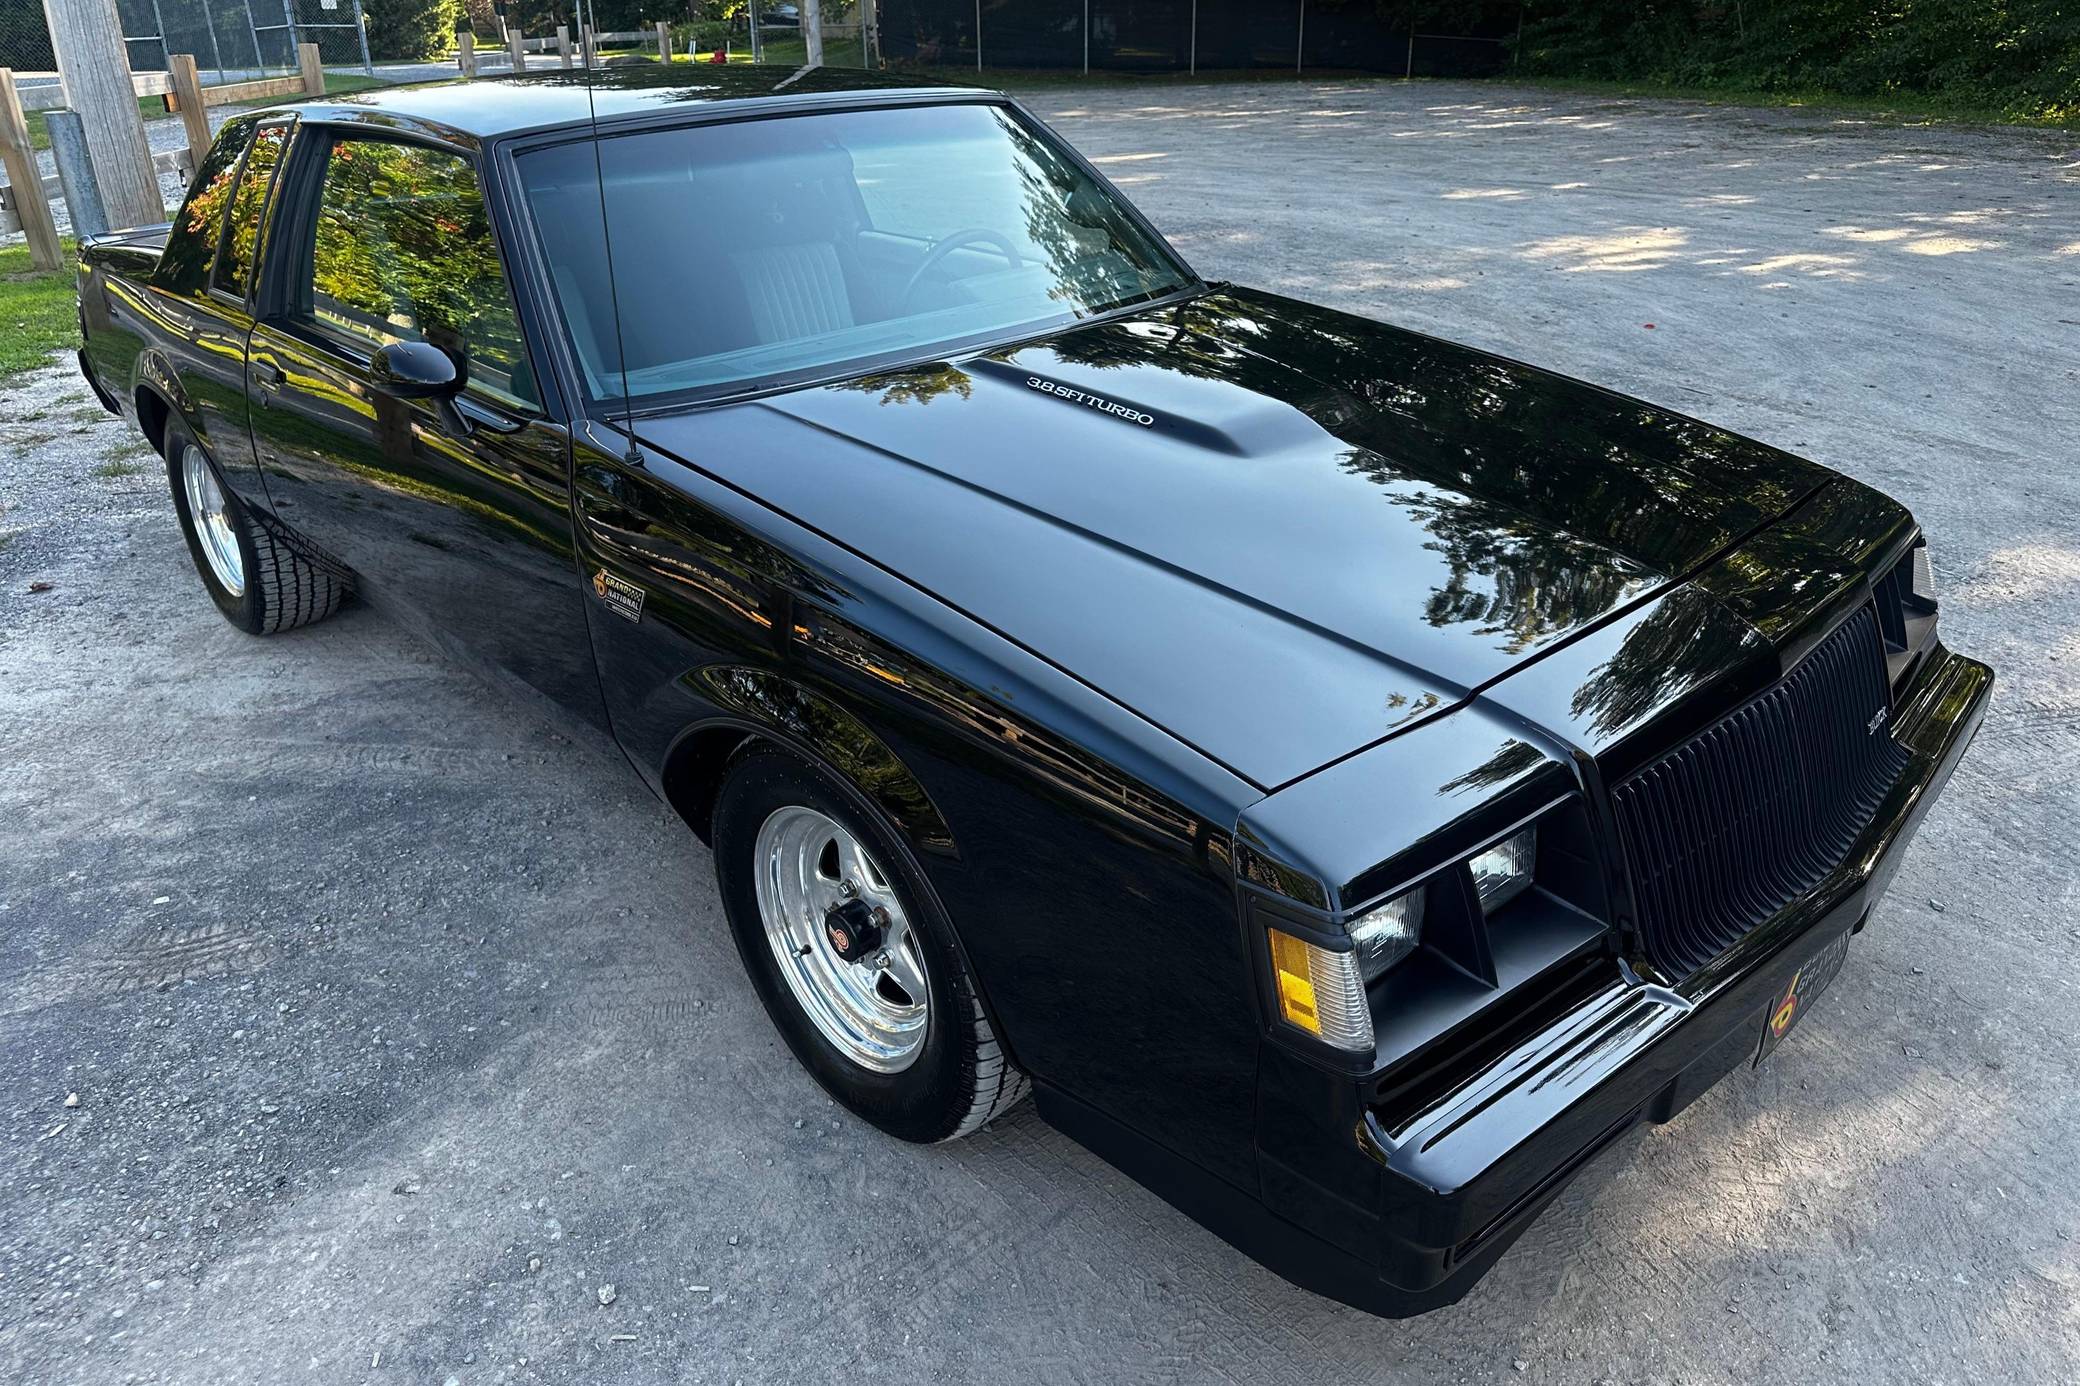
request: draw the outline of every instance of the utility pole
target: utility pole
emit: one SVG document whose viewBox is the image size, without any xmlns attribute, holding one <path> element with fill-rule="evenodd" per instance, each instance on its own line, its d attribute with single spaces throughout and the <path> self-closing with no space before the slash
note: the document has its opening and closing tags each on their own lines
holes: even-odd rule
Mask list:
<svg viewBox="0 0 2080 1386">
<path fill-rule="evenodd" d="M 820 0 L 800 0 L 800 20 L 803 30 L 806 47 L 806 61 L 809 67 L 820 67 L 823 63 L 823 44 L 821 28 Z"/>
<path fill-rule="evenodd" d="M 81 115 L 92 168 L 109 221 L 118 228 L 163 222 L 166 213 L 134 89 L 115 0 L 44 0 L 44 9 L 67 105 Z"/>
</svg>

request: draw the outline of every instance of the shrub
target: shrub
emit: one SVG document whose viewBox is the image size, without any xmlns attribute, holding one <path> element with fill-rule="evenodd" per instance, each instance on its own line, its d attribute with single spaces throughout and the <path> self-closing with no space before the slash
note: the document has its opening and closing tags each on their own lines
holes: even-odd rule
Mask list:
<svg viewBox="0 0 2080 1386">
<path fill-rule="evenodd" d="M 462 0 L 362 0 L 371 57 L 381 60 L 415 60 L 441 57 L 450 51 L 457 22 L 467 17 Z"/>
</svg>

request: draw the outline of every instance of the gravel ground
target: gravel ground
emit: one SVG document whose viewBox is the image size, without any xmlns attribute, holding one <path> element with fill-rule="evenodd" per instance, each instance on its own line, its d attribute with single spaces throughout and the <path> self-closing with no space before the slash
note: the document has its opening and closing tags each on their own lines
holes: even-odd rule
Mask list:
<svg viewBox="0 0 2080 1386">
<path fill-rule="evenodd" d="M 266 642 L 221 623 L 189 570 L 158 470 L 62 366 L 0 386 L 0 728 L 0 1378 L 15 1382 L 1119 1381 L 2070 1381 L 2080 1374 L 2080 1094 L 2071 1035 L 2079 1028 L 2080 522 L 2080 231 L 2070 135 L 1921 129 L 1442 84 L 1355 83 L 1054 92 L 1037 104 L 1137 197 L 1203 270 L 1446 333 L 1581 374 L 1809 453 L 1909 501 L 1934 537 L 1949 641 L 2001 669 L 1995 711 L 1831 994 L 1764 1070 L 1737 1073 L 1675 1122 L 1622 1141 L 1565 1194 L 1465 1303 L 1412 1322 L 1379 1322 L 1310 1297 L 1267 1274 L 1021 1110 L 958 1146 L 911 1150 L 843 1119 L 789 1059 L 737 969 L 701 850 L 622 768 L 562 741 L 363 610 Z"/>
</svg>

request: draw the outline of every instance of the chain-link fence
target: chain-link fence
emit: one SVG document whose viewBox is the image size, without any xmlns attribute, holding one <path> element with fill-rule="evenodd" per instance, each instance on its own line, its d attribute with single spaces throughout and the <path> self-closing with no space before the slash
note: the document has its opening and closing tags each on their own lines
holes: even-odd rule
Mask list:
<svg viewBox="0 0 2080 1386">
<path fill-rule="evenodd" d="M 315 43 L 325 67 L 366 67 L 367 55 L 362 24 L 361 0 L 115 0 L 132 72 L 166 71 L 170 54 L 193 54 L 206 84 L 217 84 L 296 72 L 298 43 Z M 56 68 L 40 0 L 0 0 L 0 65 L 33 76 Z"/>
<path fill-rule="evenodd" d="M 195 56 L 206 81 L 223 82 L 296 71 L 298 43 L 316 43 L 325 66 L 366 66 L 367 58 L 359 0 L 117 0 L 133 71 L 164 70 L 168 54 L 185 52 Z"/>
<path fill-rule="evenodd" d="M 55 71 L 55 59 L 50 43 L 41 0 L 0 0 L 0 66 L 14 69 L 17 73 L 38 74 Z"/>
<path fill-rule="evenodd" d="M 1248 69 L 1346 69 L 1420 76 L 1479 76 L 1503 70 L 1519 19 L 1519 0 L 1471 1 L 1443 7 L 1382 3 L 1378 0 L 880 0 L 880 47 L 888 62 L 896 65 L 1183 72 Z"/>
</svg>

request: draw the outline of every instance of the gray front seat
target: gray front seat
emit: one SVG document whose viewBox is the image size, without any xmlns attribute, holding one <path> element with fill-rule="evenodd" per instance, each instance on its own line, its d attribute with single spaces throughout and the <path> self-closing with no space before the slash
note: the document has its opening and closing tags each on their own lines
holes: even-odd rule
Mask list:
<svg viewBox="0 0 2080 1386">
<path fill-rule="evenodd" d="M 730 252 L 730 258 L 746 297 L 757 342 L 762 344 L 798 339 L 850 328 L 855 322 L 837 250 L 827 241 L 812 241 L 795 244 L 761 246 Z"/>
</svg>

